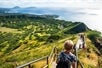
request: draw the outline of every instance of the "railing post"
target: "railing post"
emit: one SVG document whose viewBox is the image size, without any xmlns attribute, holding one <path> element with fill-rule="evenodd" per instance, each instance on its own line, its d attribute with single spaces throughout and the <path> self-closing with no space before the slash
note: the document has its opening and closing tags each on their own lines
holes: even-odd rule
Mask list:
<svg viewBox="0 0 102 68">
<path fill-rule="evenodd" d="M 28 68 L 31 68 L 31 65 L 29 63 Z"/>
<path fill-rule="evenodd" d="M 54 48 L 54 52 L 53 55 L 54 53 L 53 61 L 55 61 L 56 55 L 56 48 Z"/>
<path fill-rule="evenodd" d="M 49 67 L 49 60 L 47 56 L 47 68 Z"/>
<path fill-rule="evenodd" d="M 78 67 L 79 62 L 77 60 L 77 67 L 75 68 L 79 68 Z"/>
<path fill-rule="evenodd" d="M 78 68 L 78 54 L 76 49 L 75 48 L 75 53 L 77 61 L 76 68 Z"/>
<path fill-rule="evenodd" d="M 54 52 L 53 53 L 57 52 L 56 51 L 56 48 L 54 46 Z"/>
<path fill-rule="evenodd" d="M 56 47 L 55 57 L 55 61 L 57 57 L 58 59 L 58 49 Z"/>
<path fill-rule="evenodd" d="M 58 57 L 58 48 L 56 53 L 57 55 L 56 57 L 58 58 Z"/>
</svg>

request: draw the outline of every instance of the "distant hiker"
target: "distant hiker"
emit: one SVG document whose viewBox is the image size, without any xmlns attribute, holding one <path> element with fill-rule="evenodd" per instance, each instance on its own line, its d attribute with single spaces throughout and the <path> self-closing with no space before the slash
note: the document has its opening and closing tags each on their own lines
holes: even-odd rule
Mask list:
<svg viewBox="0 0 102 68">
<path fill-rule="evenodd" d="M 74 45 L 72 41 L 71 40 L 67 40 L 66 42 L 65 40 L 64 47 L 65 51 L 64 51 L 60 53 L 56 62 L 57 64 L 56 68 L 76 68 L 76 61 L 77 63 L 76 56 L 75 55 L 71 53 Z"/>
<path fill-rule="evenodd" d="M 79 38 L 76 44 L 75 48 L 76 50 L 84 48 L 83 49 L 87 48 L 86 47 L 85 42 L 85 39 L 84 34 L 79 34 Z"/>
</svg>

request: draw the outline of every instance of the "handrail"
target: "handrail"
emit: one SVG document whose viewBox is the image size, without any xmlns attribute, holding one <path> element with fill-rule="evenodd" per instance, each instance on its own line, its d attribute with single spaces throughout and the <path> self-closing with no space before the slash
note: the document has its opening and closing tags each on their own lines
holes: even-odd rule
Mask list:
<svg viewBox="0 0 102 68">
<path fill-rule="evenodd" d="M 31 68 L 31 64 L 41 60 L 47 58 L 47 65 L 42 68 L 44 68 L 48 67 L 49 61 L 51 58 L 51 62 L 54 55 L 55 49 L 56 48 L 55 45 L 52 49 L 52 50 L 50 54 L 50 55 L 45 56 L 41 58 L 35 60 L 22 65 L 15 68 L 22 68 L 28 66 L 30 68 Z"/>
<path fill-rule="evenodd" d="M 51 65 L 53 61 L 57 56 L 58 54 L 58 49 L 54 46 L 52 49 L 51 53 L 50 54 L 50 55 L 45 56 L 41 58 L 35 60 L 22 65 L 17 67 L 18 68 L 23 68 L 27 66 L 30 68 L 31 68 L 31 64 L 32 64 L 41 60 L 47 58 L 47 64 L 42 68 L 48 68 L 50 64 Z M 78 62 L 77 60 L 78 64 L 82 67 L 80 68 L 84 68 L 84 67 L 81 62 L 80 62 L 78 58 L 77 57 Z M 77 56 L 77 51 L 76 54 Z M 50 62 L 49 63 L 49 61 L 50 61 Z M 78 67 L 77 66 L 77 68 L 78 68 Z"/>
<path fill-rule="evenodd" d="M 48 58 L 49 61 L 50 59 L 50 61 L 47 66 L 46 64 L 43 68 L 47 68 L 49 64 L 50 65 L 51 65 L 53 61 L 55 55 L 56 49 L 56 47 L 54 46 Z"/>
<path fill-rule="evenodd" d="M 53 54 L 56 47 L 54 46 L 49 56 L 49 60 Z"/>
<path fill-rule="evenodd" d="M 78 63 L 80 64 L 81 68 L 85 68 L 84 67 L 78 58 Z"/>
<path fill-rule="evenodd" d="M 22 65 L 17 67 L 18 68 L 22 68 L 28 66 L 29 66 L 29 68 L 30 68 L 30 63 L 31 64 L 43 59 L 47 58 L 48 56 L 48 55 L 41 58 L 35 60 Z"/>
</svg>

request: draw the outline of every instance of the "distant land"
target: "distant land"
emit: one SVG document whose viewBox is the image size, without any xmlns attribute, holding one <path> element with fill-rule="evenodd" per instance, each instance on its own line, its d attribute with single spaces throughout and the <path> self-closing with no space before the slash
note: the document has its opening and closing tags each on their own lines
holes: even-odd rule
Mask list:
<svg viewBox="0 0 102 68">
<path fill-rule="evenodd" d="M 98 30 L 98 31 L 102 32 L 101 25 L 102 27 L 101 21 L 102 23 L 102 20 L 100 19 L 102 16 L 101 12 L 100 14 L 101 10 L 102 9 L 92 9 L 86 8 L 88 9 L 84 8 L 63 8 L 57 7 L 53 8 L 43 7 L 24 7 L 14 6 L 16 7 L 8 8 L 2 8 L 1 6 L 0 11 L 1 14 L 0 15 L 3 13 L 18 13 L 27 14 L 42 15 L 57 15 L 60 17 L 57 19 L 68 20 L 66 21 L 71 21 L 75 22 L 75 21 L 79 22 L 83 22 L 90 28 L 94 30 Z M 98 13 L 96 13 L 97 10 Z"/>
</svg>

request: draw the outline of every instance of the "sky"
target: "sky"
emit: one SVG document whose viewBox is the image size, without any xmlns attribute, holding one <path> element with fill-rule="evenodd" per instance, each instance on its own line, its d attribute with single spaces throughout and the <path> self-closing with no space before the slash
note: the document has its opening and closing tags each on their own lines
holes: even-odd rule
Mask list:
<svg viewBox="0 0 102 68">
<path fill-rule="evenodd" d="M 16 6 L 25 7 L 46 7 L 55 9 L 55 10 L 59 8 L 63 8 L 63 10 L 66 9 L 64 10 L 69 11 L 69 8 L 73 8 L 75 10 L 72 10 L 76 12 L 79 14 L 72 14 L 70 17 L 66 16 L 64 17 L 68 17 L 70 20 L 75 21 L 80 21 L 85 22 L 86 25 L 90 28 L 95 29 L 102 32 L 102 28 L 101 30 L 102 24 L 102 0 L 0 0 L 0 7 L 12 7 Z M 64 14 L 66 15 L 66 13 L 61 13 Z M 68 13 L 67 14 L 68 16 Z"/>
<path fill-rule="evenodd" d="M 0 6 L 3 7 L 11 7 L 19 5 L 19 6 L 24 7 L 34 6 L 39 7 L 78 7 L 91 8 L 102 8 L 102 3 L 101 5 L 102 1 L 102 0 L 0 0 Z"/>
</svg>

